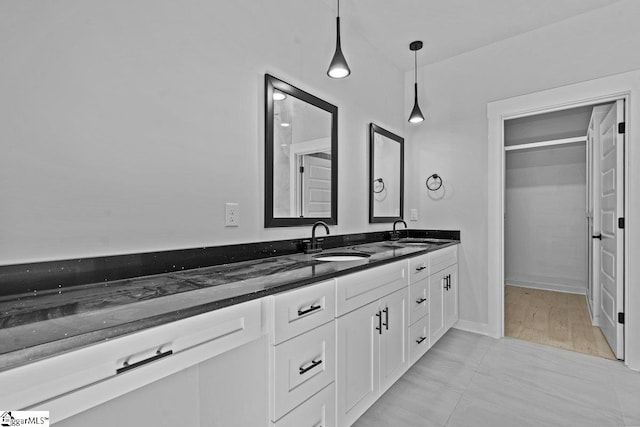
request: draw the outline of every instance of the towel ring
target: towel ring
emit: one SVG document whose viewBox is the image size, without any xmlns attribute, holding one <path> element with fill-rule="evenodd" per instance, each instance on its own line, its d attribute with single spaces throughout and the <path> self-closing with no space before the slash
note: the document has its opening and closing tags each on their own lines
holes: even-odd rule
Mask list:
<svg viewBox="0 0 640 427">
<path fill-rule="evenodd" d="M 436 191 L 442 187 L 442 178 L 436 173 L 434 173 L 434 174 L 428 177 L 425 184 L 427 188 L 431 191 Z"/>
<path fill-rule="evenodd" d="M 382 178 L 378 178 L 373 181 L 374 185 L 373 186 L 373 192 L 376 194 L 382 193 L 384 191 L 385 187 L 385 186 L 384 182 Z"/>
</svg>

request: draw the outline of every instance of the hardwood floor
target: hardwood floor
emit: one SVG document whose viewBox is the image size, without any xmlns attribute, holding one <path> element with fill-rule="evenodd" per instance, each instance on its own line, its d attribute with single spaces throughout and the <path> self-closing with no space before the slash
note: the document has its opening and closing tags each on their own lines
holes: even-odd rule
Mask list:
<svg viewBox="0 0 640 427">
<path fill-rule="evenodd" d="M 524 340 L 614 360 L 616 359 L 599 328 L 592 326 L 585 297 L 584 295 L 572 294 L 527 288 L 507 285 L 505 289 L 505 335 Z"/>
<path fill-rule="evenodd" d="M 640 373 L 632 371 L 619 362 L 507 337 L 500 340 L 452 329 L 390 388 L 354 425 L 358 427 L 453 427 L 574 426 L 587 427 L 640 426 Z"/>
</svg>

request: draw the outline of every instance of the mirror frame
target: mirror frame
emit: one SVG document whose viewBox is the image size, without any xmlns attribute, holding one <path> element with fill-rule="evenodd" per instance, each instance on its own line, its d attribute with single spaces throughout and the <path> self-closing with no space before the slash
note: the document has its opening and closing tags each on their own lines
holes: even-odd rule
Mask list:
<svg viewBox="0 0 640 427">
<path fill-rule="evenodd" d="M 265 228 L 311 225 L 318 221 L 323 221 L 330 225 L 337 225 L 338 209 L 338 107 L 281 80 L 269 74 L 265 74 L 265 210 Z M 274 107 L 273 94 L 276 89 L 281 92 L 324 110 L 331 114 L 331 217 L 274 217 L 273 210 L 274 158 Z"/>
<path fill-rule="evenodd" d="M 393 222 L 403 218 L 404 210 L 404 138 L 401 137 L 373 123 L 370 123 L 369 139 L 370 139 L 369 148 L 369 223 L 382 223 Z M 400 144 L 400 208 L 400 216 L 374 216 L 374 182 L 375 178 L 374 161 L 374 138 L 376 133 L 380 134 Z"/>
</svg>

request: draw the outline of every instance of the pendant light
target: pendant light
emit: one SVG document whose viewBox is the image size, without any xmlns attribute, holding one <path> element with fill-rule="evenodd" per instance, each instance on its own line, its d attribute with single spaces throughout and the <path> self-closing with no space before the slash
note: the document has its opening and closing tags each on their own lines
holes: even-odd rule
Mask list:
<svg viewBox="0 0 640 427">
<path fill-rule="evenodd" d="M 335 52 L 329 67 L 327 73 L 329 77 L 338 79 L 346 77 L 350 75 L 351 71 L 341 50 L 340 29 L 339 4 L 339 0 L 337 0 L 337 15 L 336 22 L 337 32 L 336 47 Z"/>
<path fill-rule="evenodd" d="M 421 49 L 423 45 L 422 41 L 415 41 L 409 44 L 410 50 L 414 52 L 414 79 L 414 105 L 410 115 L 408 121 L 412 123 L 418 123 L 423 121 L 424 117 L 420 109 L 418 104 L 417 81 L 417 51 Z"/>
</svg>

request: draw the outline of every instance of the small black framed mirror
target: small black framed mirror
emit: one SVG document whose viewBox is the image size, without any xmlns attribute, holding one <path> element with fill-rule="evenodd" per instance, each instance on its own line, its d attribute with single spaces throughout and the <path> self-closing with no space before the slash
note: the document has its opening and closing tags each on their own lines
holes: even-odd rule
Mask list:
<svg viewBox="0 0 640 427">
<path fill-rule="evenodd" d="M 404 186 L 404 139 L 397 135 L 371 122 L 369 135 L 370 139 L 370 166 L 369 223 L 391 222 L 403 218 Z"/>
<path fill-rule="evenodd" d="M 327 102 L 271 75 L 265 73 L 265 227 L 277 227 L 309 225 L 321 220 L 330 225 L 337 225 L 338 159 L 338 108 Z"/>
</svg>

